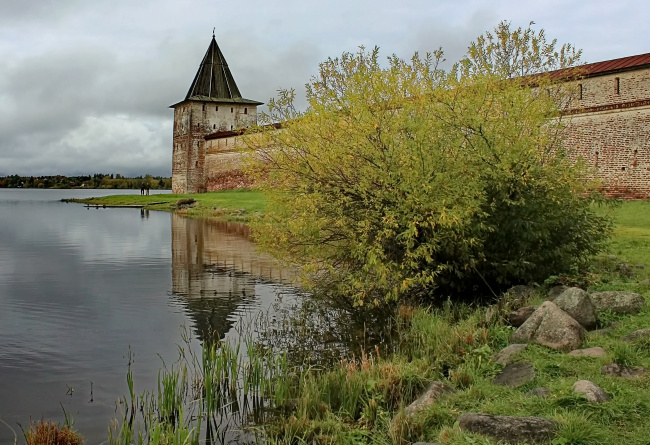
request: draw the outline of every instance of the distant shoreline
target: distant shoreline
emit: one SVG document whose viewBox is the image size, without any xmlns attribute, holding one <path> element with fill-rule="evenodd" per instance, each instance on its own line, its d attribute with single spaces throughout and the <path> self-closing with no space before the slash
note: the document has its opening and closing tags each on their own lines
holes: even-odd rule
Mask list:
<svg viewBox="0 0 650 445">
<path fill-rule="evenodd" d="M 92 208 L 136 208 L 140 209 L 166 211 L 194 217 L 212 218 L 221 220 L 245 222 L 249 221 L 254 217 L 263 213 L 266 206 L 266 198 L 263 193 L 257 190 L 240 189 L 196 194 L 183 194 L 157 193 L 150 195 L 133 194 L 129 195 L 111 195 L 99 197 L 83 198 L 65 198 L 60 201 L 72 203 L 80 203 Z"/>
</svg>

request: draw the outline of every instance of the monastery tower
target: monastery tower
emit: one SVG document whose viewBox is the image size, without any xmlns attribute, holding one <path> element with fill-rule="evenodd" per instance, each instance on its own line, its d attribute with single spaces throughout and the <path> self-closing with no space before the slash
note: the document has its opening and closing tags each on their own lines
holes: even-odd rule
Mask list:
<svg viewBox="0 0 650 445">
<path fill-rule="evenodd" d="M 257 123 L 257 106 L 263 103 L 243 98 L 230 71 L 227 63 L 213 35 L 211 42 L 184 100 L 171 106 L 174 110 L 172 177 L 172 193 L 193 193 L 207 191 L 205 172 L 207 146 L 205 141 L 220 135 L 238 131 Z"/>
</svg>

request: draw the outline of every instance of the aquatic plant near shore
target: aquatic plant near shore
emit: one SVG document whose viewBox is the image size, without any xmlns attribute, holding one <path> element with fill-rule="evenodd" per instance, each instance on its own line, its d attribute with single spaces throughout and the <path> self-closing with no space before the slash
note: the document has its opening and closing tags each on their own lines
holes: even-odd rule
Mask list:
<svg viewBox="0 0 650 445">
<path fill-rule="evenodd" d="M 158 375 L 158 385 L 156 391 L 136 395 L 133 388 L 132 363 L 130 354 L 126 379 L 130 397 L 123 397 L 120 401 L 121 415 L 119 419 L 114 419 L 109 429 L 109 444 L 114 445 L 147 444 L 151 445 L 170 444 L 198 444 L 202 436 L 207 443 L 223 441 L 227 434 L 241 429 L 239 442 L 247 442 L 256 432 L 244 432 L 245 427 L 251 425 L 251 418 L 257 424 L 262 423 L 268 410 L 284 407 L 290 399 L 289 363 L 286 354 L 274 355 L 268 351 L 256 346 L 250 336 L 236 342 L 223 340 L 203 344 L 199 358 L 191 344 L 191 340 L 186 330 L 182 336 L 185 345 L 179 347 L 179 358 L 170 368 L 164 364 Z"/>
</svg>

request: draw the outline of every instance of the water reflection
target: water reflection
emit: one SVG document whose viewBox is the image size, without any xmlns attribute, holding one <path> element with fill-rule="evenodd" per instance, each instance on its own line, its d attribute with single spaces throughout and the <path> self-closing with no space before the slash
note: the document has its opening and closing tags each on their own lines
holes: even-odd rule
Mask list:
<svg viewBox="0 0 650 445">
<path fill-rule="evenodd" d="M 177 359 L 182 325 L 190 327 L 201 342 L 223 337 L 236 340 L 243 320 L 251 320 L 263 313 L 268 326 L 254 325 L 257 342 L 288 352 L 293 363 L 303 363 L 306 355 L 336 359 L 358 345 L 372 351 L 372 345 L 366 341 L 366 326 L 318 302 L 308 304 L 291 285 L 293 274 L 278 267 L 270 257 L 258 254 L 249 238 L 249 229 L 242 224 L 190 219 L 169 213 L 126 209 L 87 209 L 80 205 L 61 203 L 59 199 L 101 194 L 96 191 L 76 191 L 0 190 L 0 338 L 0 419 L 13 426 L 40 417 L 62 423 L 64 410 L 74 416 L 77 427 L 91 444 L 107 442 L 107 427 L 116 413 L 116 400 L 126 394 L 127 353 L 134 351 L 134 381 L 137 394 L 156 389 L 159 368 Z M 0 443 L 13 443 L 13 434 L 9 428 L 0 428 Z M 241 443 L 239 433 L 231 432 L 218 439 L 223 443 Z M 199 340 L 192 342 L 200 353 Z M 297 325 L 283 322 L 295 318 Z"/>
<path fill-rule="evenodd" d="M 174 214 L 172 218 L 172 285 L 174 294 L 183 298 L 183 302 L 194 321 L 194 328 L 201 341 L 217 339 L 232 329 L 234 323 L 249 308 L 259 306 L 269 306 L 274 297 L 271 283 L 289 283 L 293 276 L 290 271 L 282 268 L 269 256 L 257 252 L 254 244 L 250 239 L 250 228 L 241 223 L 188 218 Z"/>
</svg>

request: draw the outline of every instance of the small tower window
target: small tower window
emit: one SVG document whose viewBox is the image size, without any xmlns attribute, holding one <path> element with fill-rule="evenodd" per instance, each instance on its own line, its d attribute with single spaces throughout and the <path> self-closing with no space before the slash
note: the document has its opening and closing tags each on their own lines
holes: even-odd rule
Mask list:
<svg viewBox="0 0 650 445">
<path fill-rule="evenodd" d="M 205 111 L 205 104 L 202 104 L 202 111 Z"/>
<path fill-rule="evenodd" d="M 247 114 L 247 108 L 244 108 L 244 114 Z"/>
<path fill-rule="evenodd" d="M 231 113 L 233 113 L 234 109 L 235 108 L 231 107 Z"/>
<path fill-rule="evenodd" d="M 229 129 L 233 130 L 234 128 L 231 124 L 231 128 Z"/>
<path fill-rule="evenodd" d="M 200 123 L 197 123 L 197 129 L 200 129 Z"/>
<path fill-rule="evenodd" d="M 216 129 L 216 124 L 213 124 L 213 129 Z"/>
<path fill-rule="evenodd" d="M 616 94 L 620 94 L 620 79 L 621 78 L 617 77 L 615 79 L 615 92 Z"/>
<path fill-rule="evenodd" d="M 219 109 L 219 108 L 217 105 L 215 108 L 215 111 L 218 111 Z"/>
<path fill-rule="evenodd" d="M 583 99 L 583 85 L 581 84 L 578 85 L 579 89 L 579 99 Z"/>
</svg>

